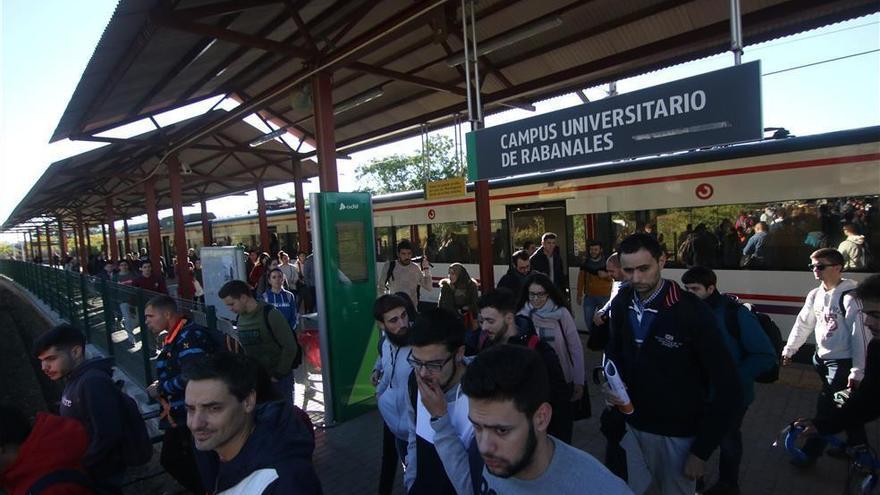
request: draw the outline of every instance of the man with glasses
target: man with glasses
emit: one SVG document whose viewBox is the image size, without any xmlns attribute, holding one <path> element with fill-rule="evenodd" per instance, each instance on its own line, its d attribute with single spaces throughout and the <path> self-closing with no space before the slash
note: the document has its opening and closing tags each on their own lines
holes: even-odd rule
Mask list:
<svg viewBox="0 0 880 495">
<path fill-rule="evenodd" d="M 823 248 L 812 253 L 809 267 L 820 284 L 807 295 L 805 304 L 798 315 L 782 353 L 782 365 L 790 364 L 792 357 L 805 342 L 811 333 L 815 335 L 816 350 L 813 356 L 813 365 L 822 382 L 822 388 L 817 401 L 817 418 L 822 419 L 833 415 L 835 407 L 834 394 L 846 389 L 856 389 L 864 376 L 865 357 L 869 337 L 865 330 L 857 302 L 850 293 L 856 288 L 856 282 L 842 277 L 844 259 L 840 252 L 832 248 Z M 791 459 L 792 463 L 799 467 L 811 467 L 822 454 L 827 442 L 819 438 L 811 438 L 804 447 L 806 459 Z M 866 435 L 862 425 L 847 430 L 848 446 L 854 446 L 866 443 Z M 836 457 L 845 456 L 845 450 L 829 449 L 829 455 Z"/>
<path fill-rule="evenodd" d="M 532 273 L 528 251 L 524 250 L 519 250 L 512 254 L 511 265 L 508 271 L 499 281 L 496 288 L 504 288 L 510 291 L 516 299 L 520 297 L 523 284 L 526 278 Z"/>
<path fill-rule="evenodd" d="M 864 379 L 860 385 L 839 409 L 836 409 L 830 417 L 817 419 L 810 421 L 802 420 L 797 423 L 805 428 L 804 435 L 811 436 L 817 433 L 821 435 L 832 435 L 851 427 L 862 425 L 880 416 L 880 378 L 880 274 L 875 274 L 862 281 L 853 293 L 857 301 L 861 306 L 860 312 L 871 335 L 871 339 L 867 352 Z"/>
<path fill-rule="evenodd" d="M 409 430 L 404 480 L 408 495 L 431 494 L 462 494 L 479 493 L 472 481 L 470 459 L 478 459 L 472 424 L 468 418 L 468 401 L 461 391 L 460 382 L 470 359 L 464 357 L 465 330 L 456 315 L 444 309 L 436 308 L 422 313 L 415 322 L 410 332 L 411 353 L 407 360 L 413 370 L 409 380 L 409 400 L 407 410 L 409 418 Z"/>
</svg>

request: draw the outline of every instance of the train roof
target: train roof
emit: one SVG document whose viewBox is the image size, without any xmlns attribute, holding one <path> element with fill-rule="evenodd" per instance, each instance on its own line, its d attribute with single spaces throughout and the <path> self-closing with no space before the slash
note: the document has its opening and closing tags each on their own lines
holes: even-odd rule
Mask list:
<svg viewBox="0 0 880 495">
<path fill-rule="evenodd" d="M 641 171 L 757 156 L 874 142 L 880 142 L 880 125 L 800 137 L 792 137 L 781 139 L 766 139 L 759 141 L 679 152 L 673 154 L 632 159 L 581 166 L 560 170 L 494 179 L 489 181 L 492 188 L 521 186 L 544 182 L 590 177 L 596 177 L 620 173 Z M 373 197 L 373 204 L 381 204 L 404 200 L 424 199 L 424 192 L 420 190 L 379 195 Z M 222 225 L 257 218 L 258 214 L 248 214 L 212 220 L 213 225 Z M 267 212 L 267 218 L 296 213 L 295 207 Z M 473 192 L 474 183 L 467 183 L 467 192 Z M 130 231 L 145 230 L 146 226 L 140 225 L 138 230 L 130 227 Z M 200 220 L 185 224 L 195 226 L 200 225 Z"/>
</svg>

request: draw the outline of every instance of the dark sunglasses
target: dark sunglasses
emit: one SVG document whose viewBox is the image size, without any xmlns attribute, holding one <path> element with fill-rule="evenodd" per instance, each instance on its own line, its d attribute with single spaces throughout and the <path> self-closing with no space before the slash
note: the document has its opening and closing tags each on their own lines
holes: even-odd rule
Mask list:
<svg viewBox="0 0 880 495">
<path fill-rule="evenodd" d="M 807 267 L 812 270 L 815 270 L 822 271 L 826 268 L 832 266 L 836 266 L 840 264 L 824 264 L 818 263 L 820 264 L 808 264 Z"/>
</svg>

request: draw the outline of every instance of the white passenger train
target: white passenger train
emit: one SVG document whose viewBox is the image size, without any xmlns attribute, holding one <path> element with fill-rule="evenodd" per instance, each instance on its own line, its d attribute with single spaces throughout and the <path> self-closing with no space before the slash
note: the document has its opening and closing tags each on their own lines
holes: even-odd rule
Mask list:
<svg viewBox="0 0 880 495">
<path fill-rule="evenodd" d="M 853 222 L 866 235 L 871 253 L 880 252 L 880 126 L 805 137 L 770 140 L 582 167 L 553 172 L 490 181 L 495 283 L 507 271 L 510 254 L 529 240 L 539 243 L 542 232 L 553 231 L 569 268 L 572 297 L 576 291 L 577 276 L 589 239 L 601 241 L 607 255 L 625 235 L 651 227 L 666 247 L 669 259 L 664 275 L 677 281 L 684 270 L 677 252 L 685 234 L 703 223 L 720 241 L 714 264 L 722 291 L 735 294 L 772 316 L 786 335 L 808 291 L 817 284 L 807 267 L 809 253 L 819 245 L 835 247 L 842 239 L 841 226 Z M 445 277 L 449 262 L 463 262 L 473 278 L 479 277 L 474 193 L 470 184 L 465 197 L 426 202 L 421 191 L 375 196 L 373 205 L 378 274 L 399 240 L 408 238 L 417 246 L 415 255 L 427 254 L 433 265 L 432 274 L 436 282 Z M 762 271 L 739 269 L 738 252 L 752 222 L 766 220 L 775 239 L 771 264 Z M 211 221 L 214 241 L 220 244 L 257 245 L 259 241 L 257 217 L 253 215 Z M 297 251 L 296 212 L 290 209 L 269 212 L 270 230 L 278 235 L 282 250 Z M 198 248 L 202 239 L 200 221 L 186 224 L 189 246 Z M 146 226 L 131 228 L 132 245 L 146 246 Z M 423 302 L 436 302 L 440 289 L 420 294 Z M 169 255 L 172 236 L 163 232 L 163 250 Z M 583 312 L 575 307 L 575 316 L 583 328 Z M 845 276 L 860 280 L 866 273 L 853 273 Z"/>
</svg>

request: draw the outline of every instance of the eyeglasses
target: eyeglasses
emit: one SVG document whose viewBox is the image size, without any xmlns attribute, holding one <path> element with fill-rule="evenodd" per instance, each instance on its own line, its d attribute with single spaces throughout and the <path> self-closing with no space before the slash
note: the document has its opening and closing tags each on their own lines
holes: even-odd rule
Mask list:
<svg viewBox="0 0 880 495">
<path fill-rule="evenodd" d="M 542 299 L 547 297 L 549 293 L 545 292 L 528 292 L 528 295 L 529 299 Z"/>
<path fill-rule="evenodd" d="M 451 354 L 445 360 L 425 361 L 421 361 L 415 358 L 411 355 L 407 357 L 407 361 L 413 369 L 418 372 L 422 367 L 431 373 L 439 373 L 447 363 L 451 361 L 454 356 L 455 355 Z"/>
<path fill-rule="evenodd" d="M 833 266 L 837 266 L 840 264 L 823 264 L 819 263 L 817 264 L 808 264 L 807 267 L 812 270 L 814 270 L 823 271 L 825 268 Z"/>
</svg>

